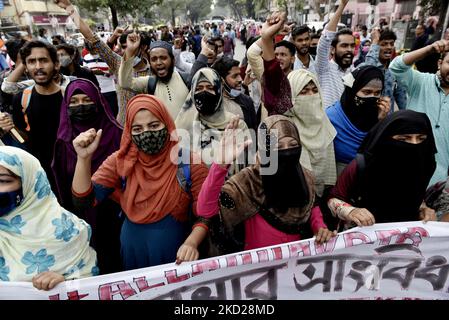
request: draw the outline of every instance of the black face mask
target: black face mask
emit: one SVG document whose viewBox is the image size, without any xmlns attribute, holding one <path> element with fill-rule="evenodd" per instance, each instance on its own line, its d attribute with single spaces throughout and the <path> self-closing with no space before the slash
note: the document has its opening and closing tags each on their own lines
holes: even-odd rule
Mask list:
<svg viewBox="0 0 449 320">
<path fill-rule="evenodd" d="M 354 96 L 354 109 L 352 120 L 353 124 L 361 131 L 368 132 L 374 125 L 378 123 L 378 115 L 379 109 L 377 105 L 379 98 L 377 97 L 362 97 Z"/>
<path fill-rule="evenodd" d="M 293 148 L 278 150 L 278 167 L 277 172 L 273 175 L 261 175 L 264 191 L 266 198 L 266 206 L 269 208 L 276 208 L 282 212 L 286 212 L 288 208 L 295 208 L 302 207 L 309 202 L 309 192 L 307 184 L 299 162 L 301 151 L 301 146 Z"/>
<path fill-rule="evenodd" d="M 309 47 L 309 54 L 313 56 L 316 56 L 317 52 L 317 47 Z"/>
<path fill-rule="evenodd" d="M 78 122 L 89 122 L 97 118 L 97 113 L 98 113 L 96 104 L 82 104 L 84 105 L 79 105 L 75 107 L 69 107 L 68 110 L 68 114 L 71 120 L 71 121 Z"/>
<path fill-rule="evenodd" d="M 194 94 L 195 105 L 199 113 L 203 115 L 211 115 L 215 113 L 218 108 L 218 104 L 220 97 L 207 91 L 203 91 L 196 94 Z"/>
</svg>

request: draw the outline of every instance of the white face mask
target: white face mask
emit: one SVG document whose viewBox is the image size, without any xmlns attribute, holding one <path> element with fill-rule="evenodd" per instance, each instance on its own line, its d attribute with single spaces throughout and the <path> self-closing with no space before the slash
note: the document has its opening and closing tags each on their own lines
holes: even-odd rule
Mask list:
<svg viewBox="0 0 449 320">
<path fill-rule="evenodd" d="M 59 58 L 60 62 L 60 63 L 62 67 L 66 67 L 70 65 L 72 62 L 72 58 L 71 60 L 70 56 L 63 56 Z"/>
</svg>

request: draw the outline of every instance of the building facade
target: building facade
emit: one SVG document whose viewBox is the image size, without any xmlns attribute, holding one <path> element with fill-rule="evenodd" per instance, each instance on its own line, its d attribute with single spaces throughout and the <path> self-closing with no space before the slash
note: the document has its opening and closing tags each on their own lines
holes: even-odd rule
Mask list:
<svg viewBox="0 0 449 320">
<path fill-rule="evenodd" d="M 1 24 L 0 29 L 4 32 L 20 30 L 22 31 L 26 31 L 31 34 L 36 34 L 37 30 L 42 28 L 47 30 L 47 35 L 49 36 L 57 34 L 61 34 L 65 36 L 68 30 L 74 29 L 75 27 L 73 22 L 64 10 L 59 7 L 51 0 L 3 0 L 4 7 L 0 14 L 0 20 Z"/>
</svg>

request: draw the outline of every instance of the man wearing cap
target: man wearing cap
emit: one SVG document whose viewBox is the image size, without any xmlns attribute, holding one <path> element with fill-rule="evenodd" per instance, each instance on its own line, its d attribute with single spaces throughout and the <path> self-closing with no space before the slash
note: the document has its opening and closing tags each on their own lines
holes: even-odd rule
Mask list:
<svg viewBox="0 0 449 320">
<path fill-rule="evenodd" d="M 175 62 L 172 50 L 172 45 L 164 41 L 156 41 L 151 43 L 149 52 L 150 64 L 153 76 L 133 77 L 132 72 L 133 60 L 140 46 L 140 36 L 134 33 L 127 36 L 127 47 L 123 56 L 119 71 L 118 83 L 120 87 L 131 90 L 137 93 L 146 93 L 154 95 L 164 103 L 173 119 L 175 119 L 185 101 L 189 91 L 189 75 L 174 70 Z"/>
</svg>

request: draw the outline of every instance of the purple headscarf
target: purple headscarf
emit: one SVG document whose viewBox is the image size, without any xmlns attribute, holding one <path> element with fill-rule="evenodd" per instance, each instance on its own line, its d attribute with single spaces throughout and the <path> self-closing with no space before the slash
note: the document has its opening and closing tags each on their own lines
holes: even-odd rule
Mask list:
<svg viewBox="0 0 449 320">
<path fill-rule="evenodd" d="M 76 79 L 67 86 L 61 107 L 60 116 L 60 122 L 56 140 L 52 165 L 52 169 L 56 179 L 59 199 L 62 205 L 67 207 L 71 206 L 71 188 L 77 157 L 72 142 L 80 133 L 92 128 L 103 130 L 99 146 L 92 158 L 92 173 L 94 173 L 107 157 L 119 149 L 122 132 L 123 129 L 113 116 L 110 107 L 97 86 L 89 80 L 83 79 Z M 94 102 L 97 107 L 98 113 L 97 118 L 92 122 L 87 124 L 72 122 L 68 114 L 71 96 L 80 92 L 84 93 Z"/>
</svg>

